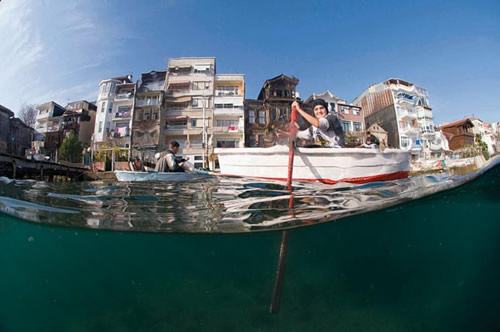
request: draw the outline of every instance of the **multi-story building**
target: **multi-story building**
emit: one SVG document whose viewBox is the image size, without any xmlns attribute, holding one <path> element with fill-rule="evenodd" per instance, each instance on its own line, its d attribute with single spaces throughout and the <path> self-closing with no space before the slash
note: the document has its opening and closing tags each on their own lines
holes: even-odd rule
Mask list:
<svg viewBox="0 0 500 332">
<path fill-rule="evenodd" d="M 138 157 L 144 161 L 154 162 L 154 156 L 156 152 L 165 150 L 167 147 L 163 139 L 165 127 L 162 124 L 165 118 L 165 113 L 164 90 L 166 75 L 166 71 L 152 71 L 141 74 L 141 78 L 137 83 L 137 91 L 135 97 L 132 125 L 132 135 L 131 139 L 132 157 Z"/>
<path fill-rule="evenodd" d="M 296 88 L 299 81 L 297 78 L 287 76 L 282 74 L 273 78 L 266 80 L 256 100 L 246 99 L 244 108 L 245 116 L 245 128 L 244 132 L 245 138 L 245 146 L 250 147 L 267 147 L 275 145 L 277 140 L 276 131 L 279 128 L 287 124 L 290 120 L 291 104 L 297 97 Z"/>
<path fill-rule="evenodd" d="M 52 101 L 36 106 L 37 113 L 33 146 L 38 154 L 45 154 L 50 157 L 51 160 L 56 160 L 57 149 L 62 142 L 62 137 L 59 131 L 61 119 L 61 117 L 66 110 L 64 107 Z"/>
<path fill-rule="evenodd" d="M 136 85 L 132 81 L 132 75 L 118 77 L 104 80 L 99 83 L 99 93 L 97 101 L 97 109 L 93 141 L 96 148 L 104 144 L 124 148 L 129 148 L 130 144 L 130 130 L 132 123 L 132 112 Z"/>
<path fill-rule="evenodd" d="M 310 97 L 306 99 L 305 103 L 309 104 L 316 99 L 323 99 L 328 105 L 328 110 L 339 118 L 346 137 L 346 144 L 350 144 L 348 137 L 352 136 L 353 139 L 361 139 L 364 134 L 364 121 L 361 107 L 350 104 L 345 100 L 339 98 L 327 90 L 321 94 L 317 94 L 313 93 Z"/>
<path fill-rule="evenodd" d="M 165 105 L 166 109 L 164 122 L 163 143 L 166 148 L 171 140 L 176 140 L 180 145 L 179 153 L 190 158 L 195 167 L 215 167 L 215 157 L 213 153 L 214 132 L 213 134 L 214 120 L 213 106 L 214 102 L 214 88 L 216 68 L 216 62 L 214 56 L 205 58 L 181 58 L 169 59 L 165 85 Z"/>
<path fill-rule="evenodd" d="M 244 129 L 244 101 L 245 87 L 243 74 L 216 74 L 215 79 L 214 114 L 214 125 L 213 129 L 214 137 L 214 146 L 218 148 L 228 147 L 232 148 L 239 147 L 244 147 L 245 142 Z"/>
<path fill-rule="evenodd" d="M 426 89 L 417 86 L 412 83 L 399 79 L 390 79 L 381 83 L 371 86 L 355 99 L 353 104 L 362 107 L 366 127 L 370 127 L 373 123 L 377 123 L 385 129 L 388 133 L 388 146 L 411 151 L 413 158 L 424 157 L 423 148 L 435 139 L 433 118 L 428 96 Z"/>
<path fill-rule="evenodd" d="M 8 153 L 17 156 L 24 157 L 27 149 L 28 151 L 31 147 L 31 142 L 34 129 L 28 126 L 20 119 L 15 117 L 13 112 L 0 104 L 0 153 Z"/>
<path fill-rule="evenodd" d="M 474 142 L 474 134 L 472 129 L 474 125 L 470 119 L 466 118 L 467 119 L 460 120 L 445 124 L 443 124 L 440 128 L 447 139 L 448 140 L 449 148 L 454 151 L 467 146 L 473 146 Z"/>
<path fill-rule="evenodd" d="M 64 138 L 70 130 L 72 130 L 83 147 L 89 147 L 91 143 L 91 138 L 93 134 L 95 123 L 97 106 L 96 105 L 85 100 L 80 100 L 78 101 L 71 102 L 66 105 L 66 110 L 61 117 L 61 125 L 60 130 Z"/>
</svg>

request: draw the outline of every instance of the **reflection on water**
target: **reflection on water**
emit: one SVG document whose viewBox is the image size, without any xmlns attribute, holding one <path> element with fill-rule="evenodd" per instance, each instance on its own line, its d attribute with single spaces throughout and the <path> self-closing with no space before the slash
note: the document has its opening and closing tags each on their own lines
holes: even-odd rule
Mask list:
<svg viewBox="0 0 500 332">
<path fill-rule="evenodd" d="M 447 173 L 424 175 L 388 182 L 381 182 L 358 185 L 340 183 L 332 186 L 320 183 L 295 182 L 292 195 L 286 188 L 284 183 L 252 179 L 217 177 L 188 182 L 167 183 L 163 182 L 107 183 L 101 182 L 65 183 L 49 183 L 30 180 L 14 180 L 0 177 L 0 211 L 33 222 L 64 226 L 125 231 L 207 233 L 243 232 L 283 229 L 326 222 L 352 215 L 380 209 L 455 187 L 469 181 L 500 164 L 500 158 L 496 158 L 478 171 L 465 175 L 453 176 Z"/>
</svg>

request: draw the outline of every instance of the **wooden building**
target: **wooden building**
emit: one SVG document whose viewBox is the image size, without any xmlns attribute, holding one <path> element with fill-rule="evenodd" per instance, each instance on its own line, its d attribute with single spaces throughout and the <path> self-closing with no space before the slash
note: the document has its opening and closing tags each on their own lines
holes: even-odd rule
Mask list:
<svg viewBox="0 0 500 332">
<path fill-rule="evenodd" d="M 470 119 L 466 118 L 466 119 L 461 120 L 446 124 L 442 125 L 440 128 L 448 141 L 450 150 L 456 150 L 464 147 L 465 146 L 472 146 L 474 143 L 474 134 L 472 130 L 474 126 Z"/>
</svg>

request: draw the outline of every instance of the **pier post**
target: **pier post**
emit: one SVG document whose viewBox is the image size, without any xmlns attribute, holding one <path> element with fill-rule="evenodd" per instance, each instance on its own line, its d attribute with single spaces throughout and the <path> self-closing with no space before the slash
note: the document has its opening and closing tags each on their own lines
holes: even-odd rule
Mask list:
<svg viewBox="0 0 500 332">
<path fill-rule="evenodd" d="M 16 177 L 16 172 L 17 168 L 15 160 L 12 160 L 12 179 L 15 179 Z"/>
</svg>

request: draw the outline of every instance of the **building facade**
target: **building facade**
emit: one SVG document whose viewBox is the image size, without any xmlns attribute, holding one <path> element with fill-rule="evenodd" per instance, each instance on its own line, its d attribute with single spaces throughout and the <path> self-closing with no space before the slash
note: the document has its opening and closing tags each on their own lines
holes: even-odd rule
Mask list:
<svg viewBox="0 0 500 332">
<path fill-rule="evenodd" d="M 26 151 L 31 149 L 31 142 L 34 129 L 28 126 L 20 119 L 15 117 L 14 112 L 0 104 L 0 153 L 5 153 L 17 156 L 24 157 L 26 156 Z"/>
<path fill-rule="evenodd" d="M 283 128 L 290 122 L 291 105 L 297 96 L 296 87 L 299 81 L 297 78 L 287 76 L 283 74 L 265 81 L 256 100 L 246 98 L 244 107 L 245 117 L 245 128 L 244 132 L 245 138 L 245 146 L 250 147 L 269 147 L 275 145 L 278 140 L 276 132 L 279 128 Z"/>
<path fill-rule="evenodd" d="M 134 104 L 134 100 L 136 85 L 132 81 L 132 75 L 103 80 L 99 84 L 99 92 L 97 102 L 97 110 L 94 131 L 93 143 L 95 148 L 105 145 L 128 149 L 130 145 L 130 130 L 132 123 L 132 111 Z"/>
<path fill-rule="evenodd" d="M 245 82 L 243 74 L 216 74 L 215 78 L 214 95 L 214 128 L 213 126 L 214 139 L 213 146 L 219 148 L 233 148 L 244 147 L 245 142 L 244 127 L 245 129 L 244 114 Z"/>
<path fill-rule="evenodd" d="M 180 144 L 179 154 L 189 157 L 195 167 L 215 167 L 215 160 L 213 156 L 214 128 L 214 88 L 216 68 L 216 62 L 214 57 L 198 58 L 179 58 L 169 59 L 165 84 L 165 113 L 163 137 L 162 138 L 164 146 L 168 147 L 170 141 L 175 140 Z"/>
<path fill-rule="evenodd" d="M 474 134 L 472 129 L 474 126 L 470 119 L 467 118 L 465 119 L 442 125 L 440 128 L 447 139 L 448 140 L 449 148 L 454 151 L 467 146 L 474 146 Z"/>
<path fill-rule="evenodd" d="M 427 90 L 404 80 L 398 79 L 390 79 L 381 83 L 371 86 L 353 101 L 353 104 L 362 107 L 366 127 L 370 126 L 374 123 L 379 123 L 388 133 L 388 146 L 411 151 L 412 157 L 415 158 L 424 157 L 424 153 L 423 148 L 429 146 L 435 139 L 433 118 L 428 96 Z"/>
<path fill-rule="evenodd" d="M 131 153 L 132 157 L 138 157 L 144 161 L 154 162 L 154 156 L 156 152 L 165 150 L 167 147 L 163 139 L 164 131 L 165 109 L 164 89 L 166 77 L 166 71 L 151 71 L 141 75 L 141 79 L 137 83 L 137 89 L 135 99 L 132 122 Z"/>
</svg>

